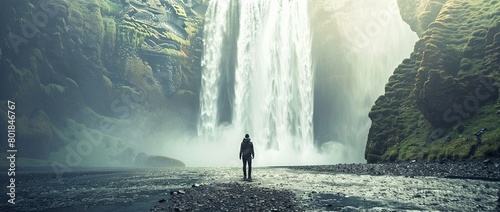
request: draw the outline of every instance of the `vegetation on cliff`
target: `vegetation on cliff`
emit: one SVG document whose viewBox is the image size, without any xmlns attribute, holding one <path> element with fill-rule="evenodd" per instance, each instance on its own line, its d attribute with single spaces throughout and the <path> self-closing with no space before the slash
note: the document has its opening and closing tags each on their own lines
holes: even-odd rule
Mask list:
<svg viewBox="0 0 500 212">
<path fill-rule="evenodd" d="M 0 40 L 0 83 L 2 87 L 0 103 L 10 100 L 16 101 L 17 109 L 18 148 L 22 149 L 19 156 L 54 161 L 63 161 L 75 151 L 84 158 L 83 162 L 91 164 L 128 164 L 134 155 L 133 146 L 140 146 L 136 131 L 147 129 L 165 121 L 158 118 L 144 121 L 144 117 L 159 113 L 192 118 L 174 124 L 195 125 L 193 114 L 197 111 L 196 107 L 179 107 L 172 99 L 188 99 L 196 102 L 200 78 L 201 37 L 203 17 L 203 5 L 197 1 L 186 3 L 182 1 L 148 0 L 44 0 L 40 1 L 18 0 L 7 0 L 0 10 L 4 27 L 0 28 L 0 33 L 4 39 Z M 5 116 L 1 116 L 0 121 L 6 123 Z"/>
<path fill-rule="evenodd" d="M 365 153 L 365 157 L 369 163 L 402 160 L 468 159 L 473 158 L 500 157 L 500 103 L 498 97 L 500 74 L 500 2 L 495 0 L 474 1 L 470 0 L 424 0 L 412 2 L 398 0 L 403 18 L 420 37 L 415 45 L 414 52 L 397 67 L 386 86 L 385 94 L 378 98 L 369 115 L 372 121 Z"/>
</svg>

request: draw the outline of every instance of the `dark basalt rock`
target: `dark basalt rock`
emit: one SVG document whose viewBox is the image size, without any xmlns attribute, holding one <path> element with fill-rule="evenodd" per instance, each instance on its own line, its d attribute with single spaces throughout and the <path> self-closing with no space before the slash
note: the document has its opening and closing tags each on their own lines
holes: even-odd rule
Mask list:
<svg viewBox="0 0 500 212">
<path fill-rule="evenodd" d="M 163 156 L 156 156 L 154 155 L 150 156 L 142 152 L 136 155 L 133 160 L 133 164 L 137 166 L 146 167 L 185 167 L 185 165 L 182 161 L 175 159 Z M 176 192 L 181 194 L 181 191 Z"/>
</svg>

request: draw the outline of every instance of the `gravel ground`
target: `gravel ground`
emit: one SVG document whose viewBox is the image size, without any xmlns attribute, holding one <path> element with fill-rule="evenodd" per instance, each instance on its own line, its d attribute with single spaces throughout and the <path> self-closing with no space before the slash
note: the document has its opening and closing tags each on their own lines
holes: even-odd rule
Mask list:
<svg viewBox="0 0 500 212">
<path fill-rule="evenodd" d="M 312 166 L 298 166 L 286 167 L 293 169 L 315 171 L 341 173 L 357 174 L 380 175 L 407 176 L 407 177 L 420 176 L 430 176 L 448 178 L 469 179 L 473 179 L 493 181 L 500 181 L 500 159 L 485 159 L 487 160 L 465 161 L 448 161 L 426 162 L 416 161 L 395 163 L 373 164 L 344 164 L 334 165 Z"/>
<path fill-rule="evenodd" d="M 16 205 L 6 205 L 8 195 L 4 195 L 4 204 L 0 204 L 0 211 L 122 211 L 126 212 L 141 211 L 303 211 L 487 211 L 499 211 L 500 184 L 498 170 L 499 159 L 463 162 L 445 161 L 440 163 L 416 162 L 385 164 L 360 164 L 320 166 L 280 167 L 256 167 L 252 172 L 253 182 L 242 181 L 242 171 L 240 167 L 196 168 L 192 167 L 169 169 L 103 168 L 78 169 L 57 179 L 52 169 L 42 170 L 26 170 L 16 173 Z M 4 183 L 8 180 L 5 176 L 1 178 Z"/>
<path fill-rule="evenodd" d="M 193 185 L 190 189 L 172 191 L 170 196 L 167 200 L 163 199 L 159 200 L 159 204 L 154 207 L 151 211 L 304 211 L 298 205 L 295 199 L 295 194 L 289 191 L 272 189 L 252 186 L 249 182 L 232 182 L 210 185 L 203 185 L 197 186 Z"/>
</svg>

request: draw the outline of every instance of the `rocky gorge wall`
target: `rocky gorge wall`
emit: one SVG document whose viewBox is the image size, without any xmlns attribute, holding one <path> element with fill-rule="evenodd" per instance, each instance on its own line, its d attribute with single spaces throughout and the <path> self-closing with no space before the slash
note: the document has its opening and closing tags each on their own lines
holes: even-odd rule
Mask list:
<svg viewBox="0 0 500 212">
<path fill-rule="evenodd" d="M 412 1 L 398 0 L 402 17 L 419 36 L 412 54 L 397 67 L 385 87 L 385 94 L 377 99 L 369 114 L 372 123 L 369 133 L 366 148 L 365 157 L 369 163 L 401 160 L 472 159 L 500 156 L 500 102 L 498 97 L 500 76 L 500 2 L 496 0 L 430 0 Z"/>
<path fill-rule="evenodd" d="M 166 0 L 48 0 L 37 1 L 22 0 L 6 0 L 0 10 L 2 18 L 0 49 L 0 104 L 6 105 L 8 99 L 16 102 L 16 113 L 17 146 L 20 156 L 72 164 L 131 164 L 137 148 L 143 141 L 140 136 L 166 126 L 172 128 L 195 129 L 201 66 L 203 15 L 207 6 L 198 1 Z M 1 116 L 2 127 L 7 123 L 6 116 Z M 1 113 L 6 114 L 5 107 L 0 107 Z M 4 130 L 0 134 L 6 137 Z"/>
</svg>

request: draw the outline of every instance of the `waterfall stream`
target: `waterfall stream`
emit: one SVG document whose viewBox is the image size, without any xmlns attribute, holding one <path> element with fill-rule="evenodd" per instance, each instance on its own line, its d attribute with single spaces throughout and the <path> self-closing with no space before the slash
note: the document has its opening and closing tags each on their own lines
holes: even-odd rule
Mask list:
<svg viewBox="0 0 500 212">
<path fill-rule="evenodd" d="M 202 80 L 200 98 L 200 116 L 198 128 L 199 137 L 208 142 L 221 146 L 232 145 L 237 149 L 244 134 L 249 132 L 255 145 L 257 154 L 266 157 L 258 158 L 267 165 L 280 164 L 303 164 L 363 161 L 364 146 L 370 123 L 367 114 L 376 97 L 383 94 L 383 86 L 398 63 L 409 55 L 416 36 L 400 18 L 395 0 L 381 2 L 374 0 L 366 2 L 355 0 L 346 1 L 302 0 L 279 1 L 259 0 L 211 0 L 207 11 L 204 30 L 204 52 L 202 60 Z M 320 13 L 311 5 L 327 7 L 328 16 L 320 17 L 313 13 Z M 327 25 L 330 18 L 335 24 Z M 327 42 L 320 39 L 332 39 Z M 397 12 L 393 12 L 395 4 Z M 374 35 L 373 30 L 379 30 Z"/>
<path fill-rule="evenodd" d="M 199 125 L 199 134 L 215 140 L 220 137 L 221 117 L 230 117 L 230 123 L 224 123 L 232 125 L 232 129 L 243 135 L 248 132 L 259 146 L 278 151 L 288 149 L 298 151 L 313 147 L 313 131 L 312 127 L 313 107 L 313 79 L 311 55 L 311 39 L 306 1 L 253 1 L 211 1 L 208 9 L 205 30 L 205 53 L 203 59 L 203 65 L 201 103 L 201 113 Z M 225 73 L 224 68 L 220 68 L 221 62 L 233 48 L 229 38 L 224 36 L 231 34 L 231 26 L 235 26 L 234 21 L 228 18 L 235 12 L 231 10 L 237 10 L 239 22 L 236 57 L 236 65 L 233 70 L 228 70 L 234 72 L 234 87 L 229 87 L 225 90 L 221 90 L 220 79 Z M 220 103 L 220 98 L 226 98 L 226 93 L 234 93 L 234 97 L 231 101 L 230 109 L 221 110 Z"/>
</svg>

